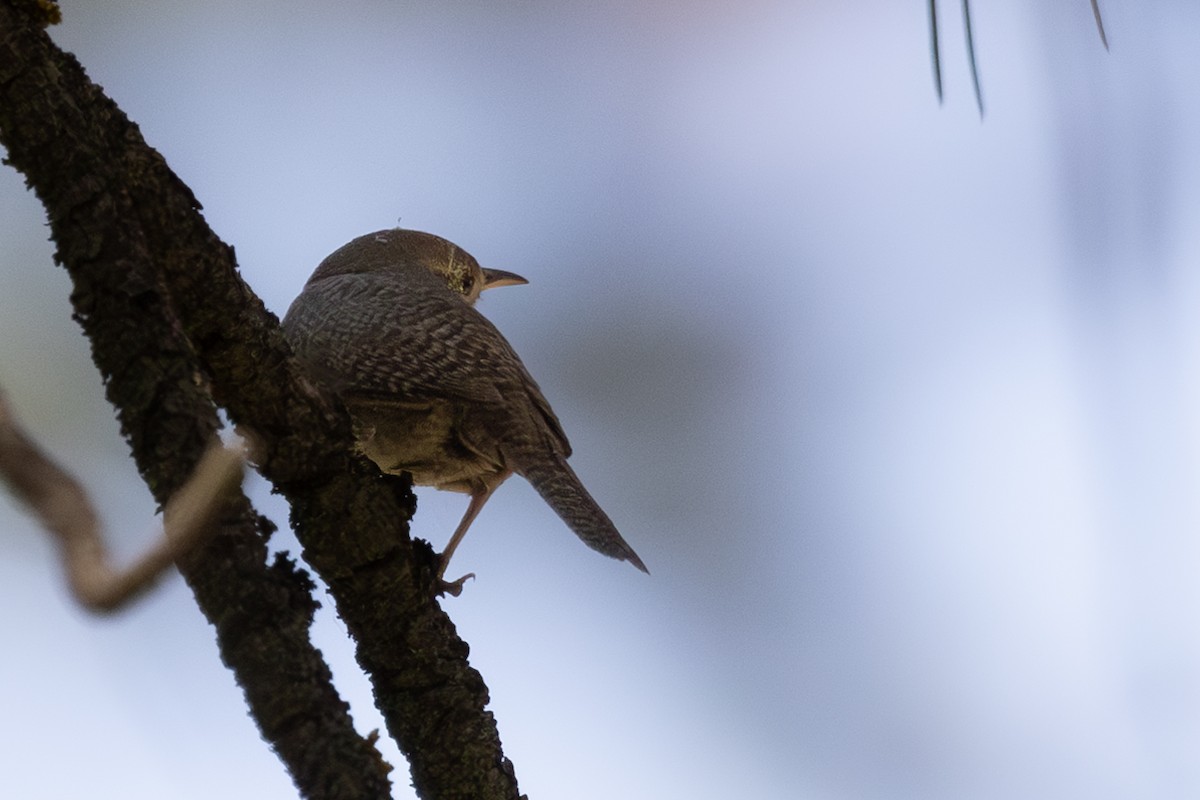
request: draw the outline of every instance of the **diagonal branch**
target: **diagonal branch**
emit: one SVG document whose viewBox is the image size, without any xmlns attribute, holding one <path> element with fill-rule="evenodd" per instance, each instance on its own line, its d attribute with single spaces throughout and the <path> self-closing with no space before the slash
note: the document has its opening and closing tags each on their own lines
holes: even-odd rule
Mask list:
<svg viewBox="0 0 1200 800">
<path fill-rule="evenodd" d="M 467 663 L 467 648 L 433 598 L 433 553 L 427 545 L 413 548 L 406 530 L 413 503 L 409 487 L 382 480 L 366 462 L 350 455 L 351 431 L 345 411 L 306 384 L 290 357 L 274 318 L 239 277 L 231 250 L 207 228 L 195 199 L 117 107 L 13 0 L 0 0 L 0 141 L 47 209 L 58 258 L 74 282 L 72 301 L 144 478 L 160 499 L 178 485 L 217 424 L 211 401 L 224 406 L 233 420 L 252 429 L 263 445 L 262 472 L 292 504 L 292 521 L 308 562 L 323 577 L 356 644 L 358 661 L 370 677 L 389 731 L 411 762 L 414 785 L 424 798 L 514 798 L 519 796 L 511 763 L 503 756 L 483 679 Z M 306 739 L 300 753 L 285 753 L 280 738 L 312 724 L 311 696 L 259 696 L 249 684 L 253 671 L 299 671 L 295 640 L 279 641 L 277 626 L 246 610 L 254 603 L 206 606 L 207 593 L 227 584 L 263 582 L 262 559 L 241 562 L 247 574 L 218 576 L 213 562 L 236 547 L 223 535 L 205 550 L 209 564 L 185 565 L 185 573 L 218 631 L 223 655 L 237 673 L 257 720 L 303 789 L 309 786 L 305 766 L 322 758 L 340 765 L 353 752 L 370 762 L 374 749 L 317 736 Z M 267 574 L 281 583 L 283 605 L 310 615 L 313 602 L 290 564 L 277 564 Z M 241 670 L 231 662 L 229 649 L 252 640 L 263 657 Z M 235 521 L 251 532 L 258 521 L 247 504 Z M 262 715 L 285 704 L 284 722 L 268 724 Z M 378 796 L 358 793 L 327 785 L 325 796 Z M 378 762 L 364 771 L 379 775 Z"/>
</svg>

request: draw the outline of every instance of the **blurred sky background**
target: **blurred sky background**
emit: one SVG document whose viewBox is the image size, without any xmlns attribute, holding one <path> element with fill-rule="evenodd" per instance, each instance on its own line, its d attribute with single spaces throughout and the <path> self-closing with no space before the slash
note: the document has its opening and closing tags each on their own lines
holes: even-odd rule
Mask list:
<svg viewBox="0 0 1200 800">
<path fill-rule="evenodd" d="M 495 495 L 456 555 L 454 568 L 479 574 L 448 607 L 489 685 L 506 749 L 530 798 L 806 798 L 823 799 L 1194 798 L 1200 796 L 1200 343 L 1200 5 L 1182 0 L 1102 1 L 1113 51 L 1104 53 L 1086 0 L 972 4 L 987 113 L 981 123 L 970 89 L 958 4 L 942 3 L 946 103 L 939 107 L 932 87 L 925 2 L 318 2 L 67 2 L 55 39 L 75 54 L 200 198 L 211 227 L 236 249 L 245 278 L 280 316 L 319 260 L 352 237 L 398 223 L 449 237 L 487 264 L 525 274 L 531 285 L 487 294 L 479 307 L 506 333 L 555 406 L 576 449 L 573 465 L 650 567 L 651 577 L 588 551 L 519 478 Z M 288 776 L 258 736 L 205 623 L 177 575 L 124 614 L 97 619 L 71 605 L 50 542 L 0 495 L 0 796 L 27 798 L 295 798 Z M 123 560 L 153 536 L 153 504 L 132 466 L 69 308 L 66 273 L 52 264 L 42 208 L 13 169 L 0 171 L 0 381 L 28 428 L 92 490 Z M 363 731 L 382 726 L 335 613 L 324 608 L 314 630 Z M 465 497 L 422 491 L 414 532 L 442 546 L 465 507 Z M 249 483 L 260 506 L 285 525 L 286 511 L 260 478 Z M 412 797 L 405 761 L 389 746 L 397 798 Z"/>
</svg>

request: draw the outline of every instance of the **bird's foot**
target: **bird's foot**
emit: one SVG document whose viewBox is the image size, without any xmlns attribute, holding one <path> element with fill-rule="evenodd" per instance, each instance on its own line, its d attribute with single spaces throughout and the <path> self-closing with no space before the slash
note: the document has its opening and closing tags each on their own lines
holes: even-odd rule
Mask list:
<svg viewBox="0 0 1200 800">
<path fill-rule="evenodd" d="M 446 594 L 457 597 L 461 594 L 465 581 L 476 578 L 474 573 L 469 573 L 454 581 L 446 581 L 439 576 L 438 581 L 439 594 Z"/>
</svg>

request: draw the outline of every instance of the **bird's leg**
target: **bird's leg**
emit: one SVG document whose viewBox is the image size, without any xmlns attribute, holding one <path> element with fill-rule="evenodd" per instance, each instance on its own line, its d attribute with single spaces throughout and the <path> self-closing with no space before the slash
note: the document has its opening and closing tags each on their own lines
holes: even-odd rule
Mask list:
<svg viewBox="0 0 1200 800">
<path fill-rule="evenodd" d="M 503 473 L 498 480 L 483 481 L 472 493 L 468 507 L 462 519 L 439 558 L 439 569 L 436 577 L 441 591 L 456 597 L 460 595 L 465 581 L 475 577 L 473 573 L 469 573 L 454 581 L 445 581 L 444 575 L 451 557 L 472 523 L 494 491 L 510 473 Z"/>
</svg>

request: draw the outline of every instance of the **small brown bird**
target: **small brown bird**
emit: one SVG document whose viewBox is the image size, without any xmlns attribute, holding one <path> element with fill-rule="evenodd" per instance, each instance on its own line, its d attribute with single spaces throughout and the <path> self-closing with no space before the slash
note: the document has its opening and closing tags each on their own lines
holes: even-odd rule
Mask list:
<svg viewBox="0 0 1200 800">
<path fill-rule="evenodd" d="M 339 394 L 350 412 L 359 449 L 387 474 L 410 473 L 415 484 L 471 494 L 469 506 L 440 558 L 438 578 L 443 590 L 457 596 L 469 574 L 451 583 L 442 579 L 451 555 L 494 490 L 512 473 L 523 475 L 576 534 L 593 549 L 648 571 L 566 462 L 571 448 L 551 407 L 513 349 L 496 328 L 473 307 L 483 289 L 528 282 L 512 273 L 482 268 L 472 256 L 444 238 L 412 230 L 392 229 L 361 236 L 332 253 L 320 264 L 288 311 L 282 327 L 295 353 L 316 381 Z"/>
</svg>

